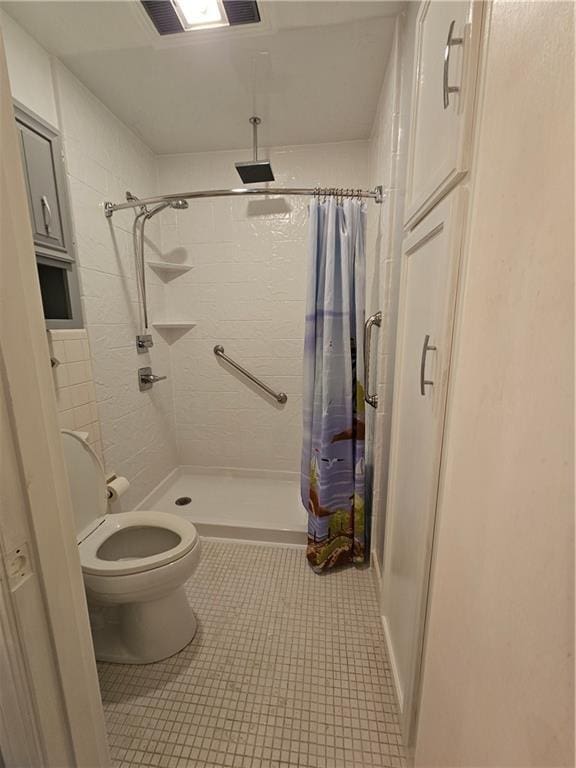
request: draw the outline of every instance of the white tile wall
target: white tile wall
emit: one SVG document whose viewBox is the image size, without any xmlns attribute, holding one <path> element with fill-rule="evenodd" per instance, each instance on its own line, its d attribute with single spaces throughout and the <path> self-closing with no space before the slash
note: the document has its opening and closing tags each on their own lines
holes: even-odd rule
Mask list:
<svg viewBox="0 0 576 768">
<path fill-rule="evenodd" d="M 176 430 L 180 464 L 299 471 L 301 441 L 302 357 L 307 256 L 307 198 L 233 200 L 224 198 L 191 202 L 189 211 L 169 212 L 160 216 L 162 257 L 171 261 L 191 263 L 195 269 L 166 283 L 167 302 L 173 317 L 197 320 L 198 326 L 175 341 L 172 347 Z M 365 187 L 368 182 L 368 146 L 365 141 L 334 144 L 280 148 L 265 151 L 272 161 L 277 185 L 312 187 L 319 185 Z M 248 152 L 221 152 L 158 157 L 158 189 L 165 192 L 192 189 L 235 187 L 239 184 L 233 161 L 243 158 Z M 222 343 L 227 353 L 276 389 L 288 393 L 287 406 L 280 406 L 214 358 L 213 345 Z"/>
<path fill-rule="evenodd" d="M 132 213 L 119 213 L 110 221 L 103 216 L 102 201 L 122 199 L 128 189 L 141 196 L 154 194 L 156 187 L 155 156 L 60 63 L 55 61 L 54 73 L 70 190 L 73 224 L 78 256 L 83 309 L 91 347 L 96 398 L 100 415 L 103 457 L 106 469 L 127 476 L 132 486 L 122 501 L 125 509 L 131 508 L 171 471 L 176 463 L 170 350 L 164 339 L 155 333 L 155 346 L 149 353 L 138 355 L 135 346 L 135 335 L 140 329 L 131 237 Z M 137 368 L 151 364 L 155 373 L 168 375 L 170 379 L 144 394 L 138 390 Z M 151 310 L 158 313 L 163 296 L 161 279 L 150 271 L 148 275 Z M 84 384 L 83 361 L 65 363 L 70 386 Z M 153 221 L 147 232 L 153 239 L 158 233 L 158 225 Z"/>
<path fill-rule="evenodd" d="M 148 258 L 190 261 L 195 268 L 184 276 L 163 277 L 150 269 L 147 274 L 152 319 L 193 319 L 199 324 L 191 332 L 154 332 L 155 346 L 148 354 L 136 355 L 133 338 L 140 328 L 131 237 L 132 212 L 117 213 L 111 221 L 103 218 L 102 201 L 123 199 L 127 189 L 143 197 L 161 191 L 237 186 L 234 161 L 249 156 L 251 150 L 156 157 L 57 60 L 52 59 L 52 74 L 69 180 L 74 232 L 78 254 L 83 308 L 92 352 L 93 379 L 100 418 L 102 451 L 106 469 L 127 475 L 133 484 L 124 504 L 128 509 L 146 495 L 178 463 L 298 471 L 300 446 L 302 346 L 306 263 L 307 199 L 233 201 L 226 199 L 194 202 L 186 213 L 166 212 L 148 225 Z M 368 186 L 368 142 L 347 143 L 270 149 L 278 184 L 305 186 Z M 273 386 L 289 393 L 289 403 L 282 409 L 218 363 L 211 350 L 216 342 Z M 63 410 L 78 409 L 78 418 L 87 417 L 85 406 L 85 360 L 66 361 L 67 386 L 74 387 L 77 404 Z M 144 395 L 137 390 L 136 368 L 146 364 L 171 378 Z M 61 393 L 62 404 L 69 405 L 71 393 Z"/>
<path fill-rule="evenodd" d="M 59 363 L 52 368 L 60 428 L 88 432 L 88 441 L 102 459 L 102 445 L 89 344 L 86 330 L 52 330 L 47 332 L 51 357 L 55 358 Z"/>
</svg>

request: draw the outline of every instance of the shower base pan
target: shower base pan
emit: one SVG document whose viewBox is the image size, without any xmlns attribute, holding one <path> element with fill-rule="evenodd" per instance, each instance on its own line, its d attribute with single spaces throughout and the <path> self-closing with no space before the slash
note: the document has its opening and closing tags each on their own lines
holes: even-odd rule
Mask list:
<svg viewBox="0 0 576 768">
<path fill-rule="evenodd" d="M 150 509 L 177 514 L 193 523 L 201 536 L 290 544 L 306 544 L 307 518 L 299 497 L 299 477 L 296 473 L 212 468 L 178 467 L 170 474 L 138 505 L 137 509 Z"/>
</svg>

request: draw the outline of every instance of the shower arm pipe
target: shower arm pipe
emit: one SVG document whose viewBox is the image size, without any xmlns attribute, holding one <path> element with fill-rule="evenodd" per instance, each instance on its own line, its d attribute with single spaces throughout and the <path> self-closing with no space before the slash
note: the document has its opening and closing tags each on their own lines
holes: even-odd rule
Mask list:
<svg viewBox="0 0 576 768">
<path fill-rule="evenodd" d="M 270 187 L 238 188 L 198 191 L 156 196 L 151 198 L 131 199 L 121 203 L 104 202 L 104 214 L 109 219 L 116 211 L 141 207 L 149 205 L 168 204 L 181 200 L 201 199 L 218 197 L 267 196 L 330 196 L 372 199 L 379 204 L 383 203 L 384 195 L 382 186 L 378 186 L 373 190 L 368 190 L 333 188 L 277 188 Z"/>
</svg>

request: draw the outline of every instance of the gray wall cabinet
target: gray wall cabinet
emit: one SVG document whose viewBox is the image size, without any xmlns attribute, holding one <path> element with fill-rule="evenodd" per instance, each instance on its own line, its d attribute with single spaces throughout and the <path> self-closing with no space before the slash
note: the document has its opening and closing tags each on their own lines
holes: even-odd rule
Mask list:
<svg viewBox="0 0 576 768">
<path fill-rule="evenodd" d="M 23 166 L 28 195 L 31 224 L 39 273 L 39 280 L 47 328 L 77 328 L 83 326 L 75 250 L 71 230 L 65 171 L 59 132 L 25 107 L 15 102 L 16 125 L 19 131 Z"/>
</svg>

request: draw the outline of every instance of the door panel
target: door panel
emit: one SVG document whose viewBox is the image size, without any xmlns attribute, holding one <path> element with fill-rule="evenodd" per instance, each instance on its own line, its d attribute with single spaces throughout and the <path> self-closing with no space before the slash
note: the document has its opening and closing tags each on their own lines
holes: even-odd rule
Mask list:
<svg viewBox="0 0 576 768">
<path fill-rule="evenodd" d="M 412 96 L 411 130 L 408 157 L 406 226 L 412 227 L 468 172 L 471 147 L 471 125 L 473 114 L 476 76 L 478 61 L 482 3 L 459 0 L 453 2 L 429 1 L 422 3 L 416 24 L 415 69 Z"/>
<path fill-rule="evenodd" d="M 454 191 L 437 206 L 405 241 L 403 252 L 401 313 L 398 343 L 398 363 L 394 402 L 384 581 L 385 587 L 385 612 L 398 681 L 401 688 L 404 734 L 409 743 L 413 726 L 415 693 L 418 683 L 428 585 L 448 376 L 451 351 L 452 330 L 466 193 L 460 189 Z"/>
</svg>

